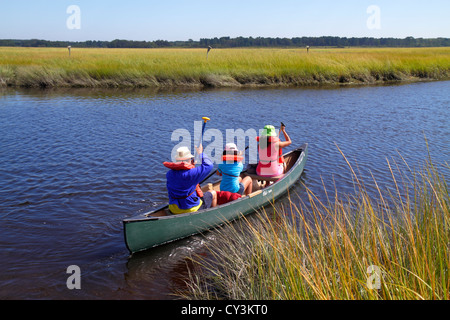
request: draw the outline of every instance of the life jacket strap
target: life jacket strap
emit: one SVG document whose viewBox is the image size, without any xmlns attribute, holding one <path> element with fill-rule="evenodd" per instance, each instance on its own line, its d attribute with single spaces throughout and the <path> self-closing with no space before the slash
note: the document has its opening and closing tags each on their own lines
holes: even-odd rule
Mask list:
<svg viewBox="0 0 450 320">
<path fill-rule="evenodd" d="M 236 176 L 222 172 L 220 169 L 218 171 L 222 174 L 227 176 L 236 177 L 234 178 L 239 178 L 239 176 Z"/>
</svg>

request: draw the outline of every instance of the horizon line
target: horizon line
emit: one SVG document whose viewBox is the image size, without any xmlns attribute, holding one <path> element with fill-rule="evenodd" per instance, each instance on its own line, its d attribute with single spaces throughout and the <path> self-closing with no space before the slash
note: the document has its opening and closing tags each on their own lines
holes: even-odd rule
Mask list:
<svg viewBox="0 0 450 320">
<path fill-rule="evenodd" d="M 324 38 L 357 39 L 394 39 L 398 40 L 415 39 L 424 39 L 428 40 L 441 39 L 450 39 L 449 37 L 439 36 L 441 37 L 416 37 L 412 36 L 402 37 L 380 37 L 358 36 L 337 36 L 323 35 L 321 36 L 304 36 L 286 37 L 282 37 L 250 36 L 239 36 L 235 37 L 227 36 L 220 36 L 200 38 L 197 40 L 190 39 L 186 40 L 167 40 L 163 39 L 151 40 L 135 40 L 120 38 L 116 38 L 112 40 L 95 40 L 91 39 L 85 40 L 51 40 L 39 38 L 0 38 L 0 41 L 8 40 L 15 41 L 29 41 L 33 40 L 53 42 L 80 42 L 95 41 L 110 42 L 118 40 L 122 41 L 145 42 L 154 42 L 158 41 L 175 42 L 199 42 L 203 39 L 209 40 L 214 39 L 218 39 L 229 38 L 229 40 L 242 38 L 247 39 L 256 39 L 260 38 L 265 39 L 285 39 L 312 38 Z"/>
</svg>

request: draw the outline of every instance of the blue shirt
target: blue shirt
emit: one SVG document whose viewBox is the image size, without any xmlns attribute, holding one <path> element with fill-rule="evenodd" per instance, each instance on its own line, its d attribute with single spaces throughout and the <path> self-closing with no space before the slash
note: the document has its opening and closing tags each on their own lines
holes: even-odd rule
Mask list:
<svg viewBox="0 0 450 320">
<path fill-rule="evenodd" d="M 189 209 L 198 206 L 201 200 L 195 191 L 196 190 L 196 186 L 206 178 L 213 168 L 213 164 L 206 154 L 202 154 L 202 164 L 194 169 L 181 171 L 171 170 L 166 174 L 167 182 L 167 187 L 169 195 L 169 205 L 176 204 L 179 209 Z"/>
<path fill-rule="evenodd" d="M 239 182 L 239 178 L 240 174 L 243 170 L 243 166 L 242 162 L 236 162 L 232 164 L 224 162 L 218 166 L 219 172 L 222 173 L 222 179 L 220 187 L 221 191 L 226 191 L 234 193 L 238 192 L 240 188 Z"/>
</svg>

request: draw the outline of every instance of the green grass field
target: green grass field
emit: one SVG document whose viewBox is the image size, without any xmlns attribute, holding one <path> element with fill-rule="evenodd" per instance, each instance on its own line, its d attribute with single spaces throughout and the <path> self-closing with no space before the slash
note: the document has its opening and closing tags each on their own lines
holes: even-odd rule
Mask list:
<svg viewBox="0 0 450 320">
<path fill-rule="evenodd" d="M 450 75 L 450 48 L 412 48 L 378 49 L 362 48 L 340 49 L 312 49 L 309 54 L 303 49 L 279 49 L 263 48 L 241 49 L 213 49 L 206 60 L 206 49 L 86 49 L 72 48 L 72 53 L 70 58 L 67 48 L 16 48 L 2 47 L 0 51 L 0 86 L 41 87 L 173 87 L 177 86 L 208 87 L 269 86 L 277 85 L 290 86 L 325 84 L 370 84 L 388 81 L 411 81 L 423 79 L 448 79 Z"/>
</svg>

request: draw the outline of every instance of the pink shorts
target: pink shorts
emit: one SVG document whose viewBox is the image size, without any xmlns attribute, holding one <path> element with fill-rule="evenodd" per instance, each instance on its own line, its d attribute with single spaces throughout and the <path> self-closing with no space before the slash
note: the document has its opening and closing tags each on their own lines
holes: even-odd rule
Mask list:
<svg viewBox="0 0 450 320">
<path fill-rule="evenodd" d="M 259 164 L 256 170 L 256 171 L 259 176 L 268 177 L 274 177 L 282 175 L 284 172 L 284 168 L 283 164 L 275 164 L 268 167 L 263 167 L 260 165 Z"/>
</svg>

